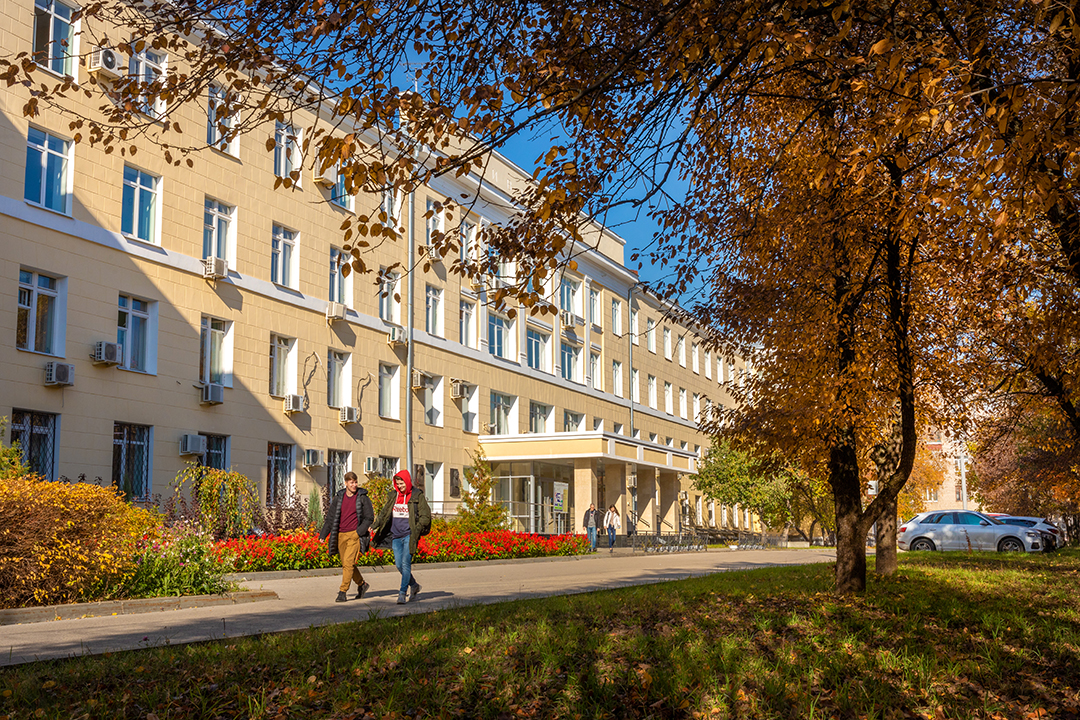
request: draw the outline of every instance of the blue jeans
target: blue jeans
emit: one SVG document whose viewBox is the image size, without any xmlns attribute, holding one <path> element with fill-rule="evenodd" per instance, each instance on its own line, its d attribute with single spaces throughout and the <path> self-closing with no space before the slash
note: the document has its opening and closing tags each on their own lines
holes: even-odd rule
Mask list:
<svg viewBox="0 0 1080 720">
<path fill-rule="evenodd" d="M 613 548 L 615 544 L 616 534 L 616 530 L 614 526 L 608 526 L 607 528 L 609 544 L 609 549 Z"/>
<path fill-rule="evenodd" d="M 597 529 L 594 527 L 588 527 L 587 530 L 588 537 L 591 547 L 591 551 L 595 552 L 597 545 Z"/>
<path fill-rule="evenodd" d="M 391 544 L 395 560 L 395 564 L 401 575 L 401 583 L 399 593 L 405 594 L 409 586 L 413 584 L 411 572 L 411 562 L 410 539 L 409 535 L 402 538 L 393 538 Z"/>
</svg>

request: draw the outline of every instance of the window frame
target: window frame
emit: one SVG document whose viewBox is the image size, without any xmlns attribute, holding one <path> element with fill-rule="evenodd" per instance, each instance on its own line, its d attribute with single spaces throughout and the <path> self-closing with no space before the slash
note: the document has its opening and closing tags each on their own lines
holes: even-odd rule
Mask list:
<svg viewBox="0 0 1080 720">
<path fill-rule="evenodd" d="M 378 380 L 377 411 L 380 418 L 396 420 L 400 418 L 400 367 L 389 363 L 378 363 Z"/>
<path fill-rule="evenodd" d="M 277 443 L 270 441 L 267 446 L 267 466 L 265 502 L 267 506 L 279 503 L 286 503 L 292 498 L 295 492 L 295 445 L 290 443 Z M 280 479 L 282 483 L 278 482 L 277 470 L 281 470 Z M 279 484 L 283 483 L 284 487 L 279 488 Z M 275 463 L 280 463 L 279 467 L 275 467 Z M 284 496 L 279 497 L 279 493 Z"/>
<path fill-rule="evenodd" d="M 30 125 L 27 131 L 27 145 L 26 166 L 24 176 L 24 200 L 34 206 L 70 217 L 73 193 L 73 150 L 75 143 L 41 128 Z M 36 197 L 29 197 L 31 182 L 32 157 L 32 153 L 37 153 L 38 183 Z M 51 158 L 58 158 L 60 168 L 57 176 L 53 178 Z M 56 150 L 50 141 L 55 141 L 62 144 L 62 150 Z M 55 193 L 54 203 L 50 204 L 49 189 Z M 43 137 L 40 142 L 35 142 L 34 133 Z"/>
<path fill-rule="evenodd" d="M 229 94 L 225 88 L 218 84 L 209 84 L 208 89 L 207 116 L 207 146 L 213 149 L 227 154 L 233 157 L 239 157 L 239 137 L 235 136 L 225 141 L 224 136 L 231 132 L 233 118 L 231 114 L 221 117 L 218 108 L 223 105 L 227 105 L 229 100 Z M 226 129 L 225 133 L 221 133 L 221 126 Z"/>
<path fill-rule="evenodd" d="M 147 45 L 141 50 L 133 53 L 129 56 L 128 75 L 139 78 L 138 83 L 149 86 L 161 80 L 166 75 L 168 64 L 168 54 L 159 51 Z M 140 93 L 136 100 L 138 110 L 145 116 L 160 122 L 165 117 L 166 105 L 164 100 L 159 97 L 155 98 L 152 105 L 148 104 L 148 99 L 145 95 Z M 133 49 L 137 42 L 143 41 L 132 41 Z M 156 57 L 151 60 L 151 54 Z"/>
<path fill-rule="evenodd" d="M 154 316 L 155 302 L 131 294 L 119 293 L 118 300 L 117 342 L 121 346 L 123 360 L 117 367 L 124 370 L 149 374 L 155 374 L 154 348 L 156 343 Z M 143 366 L 138 367 L 134 364 L 136 348 L 142 351 Z M 132 338 L 132 335 L 138 335 L 136 320 L 142 320 L 144 329 L 141 337 Z M 120 324 L 121 316 L 126 316 L 128 322 L 126 326 Z M 137 348 L 135 341 L 141 339 L 141 347 Z M 143 308 L 136 308 L 136 303 L 143 304 Z M 123 304 L 126 299 L 128 304 Z"/>
<path fill-rule="evenodd" d="M 270 276 L 273 283 L 280 286 L 292 289 L 298 289 L 298 271 L 299 261 L 298 254 L 299 232 L 278 223 L 272 223 L 271 261 Z"/>
<path fill-rule="evenodd" d="M 30 472 L 40 475 L 50 481 L 55 481 L 57 477 L 58 446 L 60 414 L 13 408 L 9 430 L 10 446 L 19 443 L 21 452 L 20 458 L 22 463 Z M 22 435 L 29 436 L 29 442 L 22 443 Z"/>
<path fill-rule="evenodd" d="M 16 300 L 16 348 L 21 351 L 30 352 L 56 357 L 64 357 L 62 332 L 65 315 L 63 300 L 64 283 L 62 278 L 21 267 Z M 39 334 L 40 302 L 42 296 L 51 298 L 46 315 L 49 323 L 45 335 Z M 25 310 L 25 334 L 24 345 L 20 345 L 19 335 L 21 316 Z M 41 336 L 47 339 L 48 346 L 45 350 L 38 347 Z M 52 281 L 52 287 L 41 287 L 40 283 L 43 278 Z M 24 274 L 29 276 L 29 282 L 24 282 Z M 28 300 L 23 301 L 24 293 Z"/>
<path fill-rule="evenodd" d="M 296 339 L 276 333 L 270 333 L 270 355 L 269 396 L 276 398 L 281 398 L 294 393 L 296 385 L 295 354 Z"/>
<path fill-rule="evenodd" d="M 330 251 L 330 260 L 328 278 L 328 301 L 337 302 L 351 308 L 353 304 L 352 299 L 352 274 L 345 276 L 342 268 L 350 263 L 349 255 L 339 248 L 331 246 Z"/>
<path fill-rule="evenodd" d="M 233 251 L 235 232 L 236 206 L 230 205 L 210 196 L 205 196 L 204 203 L 203 242 L 203 259 L 214 257 L 225 259 L 231 267 L 234 263 Z"/>
<path fill-rule="evenodd" d="M 129 502 L 141 502 L 149 500 L 152 487 L 153 426 L 114 421 L 112 472 L 112 486 L 118 488 Z M 130 483 L 122 479 L 125 472 L 136 472 L 142 477 L 133 477 Z M 140 460 L 133 448 L 143 446 L 143 456 Z M 136 437 L 129 436 L 136 433 Z"/>
<path fill-rule="evenodd" d="M 215 383 L 228 387 L 232 387 L 231 368 L 231 322 L 223 319 L 206 315 L 202 315 L 200 325 L 200 382 L 207 384 Z M 220 371 L 220 377 L 218 381 L 213 380 L 214 374 L 215 356 L 213 338 L 220 331 L 220 339 L 218 347 Z M 220 323 L 221 328 L 214 328 L 215 323 Z"/>
<path fill-rule="evenodd" d="M 122 185 L 121 234 L 128 238 L 160 246 L 161 189 L 161 177 L 125 163 L 124 167 Z M 141 234 L 145 211 L 150 215 L 148 232 L 146 238 Z M 152 183 L 148 188 L 143 182 L 143 178 L 149 178 Z M 143 198 L 149 192 L 151 202 L 147 205 Z M 128 174 L 129 170 L 136 174 L 134 179 L 129 179 Z M 130 196 L 132 205 L 127 202 Z"/>
<path fill-rule="evenodd" d="M 425 290 L 425 330 L 428 334 L 443 338 L 443 289 L 435 285 L 427 284 Z"/>
<path fill-rule="evenodd" d="M 529 325 L 526 330 L 526 359 L 528 367 L 546 373 L 550 373 L 550 343 L 551 335 Z"/>
<path fill-rule="evenodd" d="M 80 20 L 72 20 L 72 16 L 81 8 L 59 0 L 34 0 L 34 17 L 32 29 L 32 47 L 31 58 L 39 68 L 61 77 L 77 78 L 78 66 L 75 61 L 79 56 L 79 28 Z M 59 38 L 54 36 L 57 19 L 67 25 L 67 37 Z M 68 17 L 62 17 L 53 9 L 57 4 L 69 11 Z M 43 38 L 38 24 L 44 15 L 46 19 L 45 37 Z M 38 44 L 41 39 L 45 40 L 45 47 L 41 48 Z M 63 47 L 66 42 L 66 50 L 59 52 L 55 48 Z"/>
<path fill-rule="evenodd" d="M 275 177 L 291 180 L 295 186 L 300 187 L 303 162 L 300 151 L 302 144 L 302 129 L 291 124 L 276 119 L 274 133 L 273 166 L 273 173 Z"/>
</svg>

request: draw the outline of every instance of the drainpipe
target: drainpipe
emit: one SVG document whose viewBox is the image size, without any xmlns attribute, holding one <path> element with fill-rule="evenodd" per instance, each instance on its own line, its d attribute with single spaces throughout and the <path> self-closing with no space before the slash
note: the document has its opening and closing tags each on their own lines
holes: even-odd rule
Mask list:
<svg viewBox="0 0 1080 720">
<path fill-rule="evenodd" d="M 626 333 L 628 338 L 628 362 L 629 366 L 628 371 L 628 383 L 629 415 L 630 435 L 631 441 L 634 437 L 635 427 L 634 402 L 633 393 L 634 395 L 633 376 L 634 369 L 633 362 L 634 328 L 631 326 L 630 319 L 632 312 L 632 296 L 634 289 L 641 283 L 634 283 L 627 288 L 626 297 L 628 312 L 628 332 Z"/>
<path fill-rule="evenodd" d="M 407 330 L 407 358 L 405 383 L 407 388 L 405 417 L 406 465 L 405 469 L 412 475 L 413 469 L 413 402 L 412 377 L 414 366 L 414 302 L 415 220 L 414 216 L 415 194 L 411 190 L 408 196 L 408 213 L 407 312 L 406 326 Z"/>
</svg>

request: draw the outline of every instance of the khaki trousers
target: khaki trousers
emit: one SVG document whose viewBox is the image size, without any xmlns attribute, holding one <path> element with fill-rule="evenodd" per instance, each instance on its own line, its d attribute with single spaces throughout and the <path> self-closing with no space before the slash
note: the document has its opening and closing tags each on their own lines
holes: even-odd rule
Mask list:
<svg viewBox="0 0 1080 720">
<path fill-rule="evenodd" d="M 359 567 L 356 562 L 360 553 L 360 539 L 355 531 L 339 534 L 338 543 L 338 553 L 342 563 L 343 571 L 340 592 L 348 592 L 351 582 L 355 582 L 359 589 L 364 581 Z"/>
</svg>

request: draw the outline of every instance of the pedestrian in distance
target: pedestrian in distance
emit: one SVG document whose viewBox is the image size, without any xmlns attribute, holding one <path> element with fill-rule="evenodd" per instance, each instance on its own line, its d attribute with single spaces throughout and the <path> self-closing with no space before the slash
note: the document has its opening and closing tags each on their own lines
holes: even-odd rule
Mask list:
<svg viewBox="0 0 1080 720">
<path fill-rule="evenodd" d="M 401 582 L 397 604 L 403 604 L 410 600 L 416 600 L 422 588 L 411 574 L 411 557 L 417 553 L 419 537 L 429 533 L 431 526 L 431 511 L 423 492 L 413 489 L 410 473 L 404 470 L 395 475 L 386 501 L 373 525 L 373 540 L 377 545 L 389 535 L 396 566 L 401 574 Z"/>
<path fill-rule="evenodd" d="M 615 505 L 613 503 L 605 515 L 604 524 L 607 530 L 609 543 L 609 553 L 613 553 L 617 531 L 621 528 L 621 519 Z"/>
<path fill-rule="evenodd" d="M 583 528 L 587 533 L 591 548 L 591 552 L 596 552 L 597 544 L 597 530 L 600 525 L 601 518 L 594 502 L 585 513 L 583 520 Z"/>
<path fill-rule="evenodd" d="M 357 587 L 356 599 L 362 599 L 369 586 L 364 580 L 357 562 L 360 555 L 367 553 L 370 546 L 369 531 L 374 518 L 373 507 L 366 490 L 360 487 L 356 473 L 348 472 L 344 478 L 344 488 L 333 499 L 320 534 L 320 541 L 328 539 L 328 551 L 331 556 L 338 555 L 342 563 L 342 581 L 335 602 L 346 602 L 351 582 L 355 582 Z"/>
</svg>

